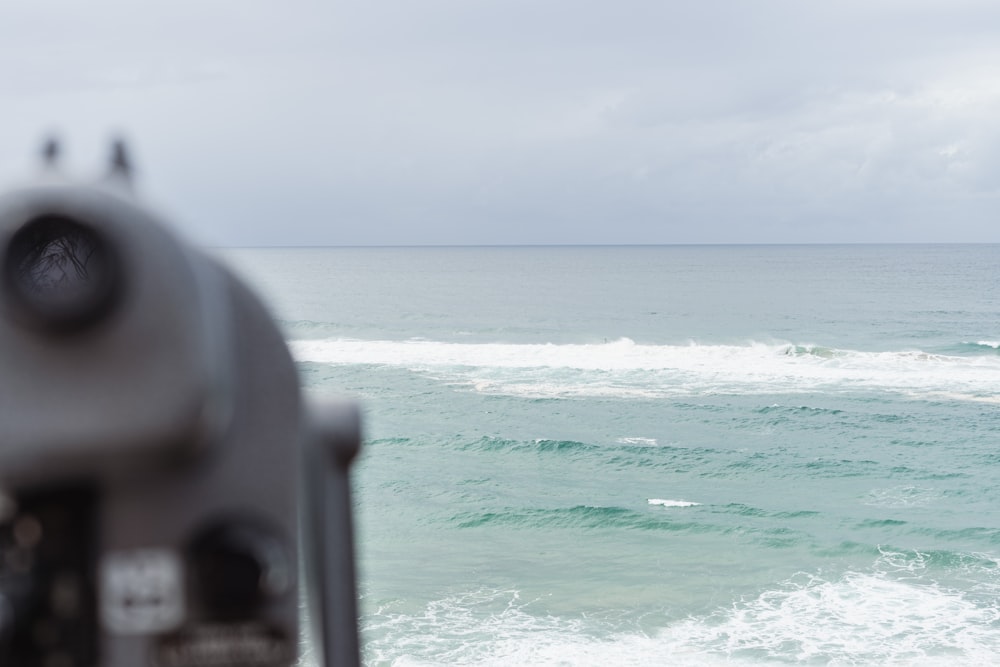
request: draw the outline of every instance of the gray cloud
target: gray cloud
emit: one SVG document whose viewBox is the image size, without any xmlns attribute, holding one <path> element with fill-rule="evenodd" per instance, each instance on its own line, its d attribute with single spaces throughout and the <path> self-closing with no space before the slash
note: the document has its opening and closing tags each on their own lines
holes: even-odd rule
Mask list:
<svg viewBox="0 0 1000 667">
<path fill-rule="evenodd" d="M 701 3 L 459 0 L 346 0 L 340 3 L 182 2 L 159 8 L 105 0 L 83 6 L 63 0 L 50 0 L 7 12 L 0 24 L 0 93 L 5 109 L 0 130 L 0 175 L 9 181 L 30 174 L 30 154 L 44 133 L 57 128 L 71 142 L 73 167 L 81 173 L 97 162 L 100 144 L 110 131 L 123 130 L 134 142 L 143 171 L 143 190 L 200 240 L 218 244 L 600 243 L 876 241 L 996 241 L 992 216 L 998 202 L 1000 79 L 999 11 L 990 2 L 949 1 Z"/>
</svg>

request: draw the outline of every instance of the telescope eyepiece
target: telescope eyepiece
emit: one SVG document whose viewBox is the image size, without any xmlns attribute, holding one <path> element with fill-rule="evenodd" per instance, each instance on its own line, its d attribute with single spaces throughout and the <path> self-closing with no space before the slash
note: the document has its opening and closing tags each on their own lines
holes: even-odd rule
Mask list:
<svg viewBox="0 0 1000 667">
<path fill-rule="evenodd" d="M 117 303 L 120 295 L 121 262 L 111 242 L 92 225 L 61 215 L 42 215 L 29 220 L 11 237 L 3 257 L 3 287 L 17 317 L 29 326 L 49 333 L 60 334 L 76 333 L 91 327 L 109 314 Z"/>
</svg>

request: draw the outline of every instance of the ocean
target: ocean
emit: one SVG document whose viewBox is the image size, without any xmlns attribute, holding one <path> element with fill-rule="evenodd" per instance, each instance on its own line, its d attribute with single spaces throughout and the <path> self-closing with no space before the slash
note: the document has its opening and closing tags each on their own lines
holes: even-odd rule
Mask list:
<svg viewBox="0 0 1000 667">
<path fill-rule="evenodd" d="M 780 246 L 345 248 L 226 250 L 222 257 L 257 287 L 280 321 L 309 394 L 355 396 L 363 405 L 366 432 L 363 453 L 354 470 L 363 660 L 368 665 L 427 665 L 1000 664 L 1000 245 L 792 245 Z"/>
</svg>

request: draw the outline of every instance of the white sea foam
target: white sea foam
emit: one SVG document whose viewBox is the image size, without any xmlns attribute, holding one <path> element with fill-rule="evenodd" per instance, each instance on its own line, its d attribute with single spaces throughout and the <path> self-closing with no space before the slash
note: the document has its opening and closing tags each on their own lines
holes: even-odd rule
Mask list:
<svg viewBox="0 0 1000 667">
<path fill-rule="evenodd" d="M 569 618 L 533 613 L 533 604 L 520 600 L 516 591 L 477 591 L 430 602 L 421 614 L 409 615 L 383 610 L 362 620 L 363 636 L 375 637 L 364 645 L 365 664 L 399 667 L 450 665 L 536 666 L 613 664 L 627 666 L 650 665 L 711 665 L 734 664 L 722 657 L 665 645 L 657 639 L 636 632 L 607 634 L 609 629 L 598 622 L 582 618 Z"/>
<path fill-rule="evenodd" d="M 648 499 L 648 505 L 656 505 L 666 507 L 691 507 L 700 505 L 700 503 L 682 500 L 658 499 Z"/>
<path fill-rule="evenodd" d="M 626 445 L 647 446 L 656 446 L 658 443 L 655 438 L 637 437 L 623 437 L 617 439 L 617 443 Z"/>
<path fill-rule="evenodd" d="M 427 341 L 379 341 L 334 339 L 291 341 L 294 356 L 301 361 L 343 365 L 360 364 L 395 366 L 430 374 L 452 384 L 463 385 L 481 393 L 536 397 L 596 397 L 651 398 L 685 395 L 760 393 L 793 393 L 807 391 L 890 391 L 928 400 L 1000 401 L 1000 356 L 960 357 L 913 351 L 868 352 L 786 344 L 749 343 L 745 345 L 642 345 L 626 339 L 600 344 L 476 344 Z"/>
<path fill-rule="evenodd" d="M 1000 612 L 995 605 L 982 606 L 957 593 L 928 582 L 900 581 L 881 574 L 849 572 L 834 582 L 804 575 L 775 589 L 739 603 L 709 619 L 692 619 L 667 628 L 660 637 L 667 642 L 735 657 L 829 664 L 987 664 L 994 659 L 1000 647 L 997 625 Z"/>
<path fill-rule="evenodd" d="M 874 489 L 864 496 L 863 503 L 872 506 L 890 508 L 921 507 L 930 505 L 941 500 L 943 496 L 941 492 L 932 488 L 909 485 L 899 485 L 891 487 Z"/>
<path fill-rule="evenodd" d="M 534 604 L 522 602 L 513 591 L 482 591 L 436 600 L 415 615 L 383 609 L 364 618 L 363 634 L 371 639 L 364 648 L 367 663 L 377 665 L 694 665 L 781 663 L 923 665 L 993 664 L 1000 651 L 1000 610 L 994 597 L 976 602 L 962 593 L 919 578 L 895 576 L 877 569 L 867 573 L 848 572 L 832 580 L 804 574 L 708 615 L 683 619 L 654 632 L 642 632 L 619 618 L 559 617 L 536 612 Z"/>
</svg>

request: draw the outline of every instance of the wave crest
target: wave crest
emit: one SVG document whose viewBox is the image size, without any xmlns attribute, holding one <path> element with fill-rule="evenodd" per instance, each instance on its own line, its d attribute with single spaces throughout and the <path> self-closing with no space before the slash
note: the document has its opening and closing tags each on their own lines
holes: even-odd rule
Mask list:
<svg viewBox="0 0 1000 667">
<path fill-rule="evenodd" d="M 924 665 L 993 664 L 1000 649 L 1000 608 L 993 590 L 976 597 L 915 576 L 930 565 L 941 566 L 941 557 L 884 551 L 869 571 L 848 571 L 833 577 L 802 573 L 710 613 L 667 622 L 657 630 L 637 629 L 634 618 L 595 614 L 563 617 L 546 612 L 540 600 L 522 600 L 518 591 L 486 589 L 460 593 L 429 602 L 423 609 L 404 612 L 391 603 L 362 618 L 366 660 L 379 664 L 410 665 L 525 665 L 601 664 L 632 665 L 749 665 L 766 663 L 829 664 L 919 664 Z M 995 571 L 996 561 L 982 556 L 953 554 L 944 565 L 946 570 Z"/>
<path fill-rule="evenodd" d="M 870 352 L 810 345 L 749 343 L 744 345 L 648 345 L 625 338 L 610 342 L 593 344 L 476 344 L 418 340 L 403 341 L 336 339 L 291 341 L 291 348 L 298 361 L 342 365 L 367 365 L 400 367 L 481 393 L 540 398 L 572 398 L 605 397 L 645 399 L 712 394 L 835 392 L 893 392 L 924 400 L 1000 402 L 1000 354 L 967 356 L 938 354 L 917 350 Z"/>
</svg>

